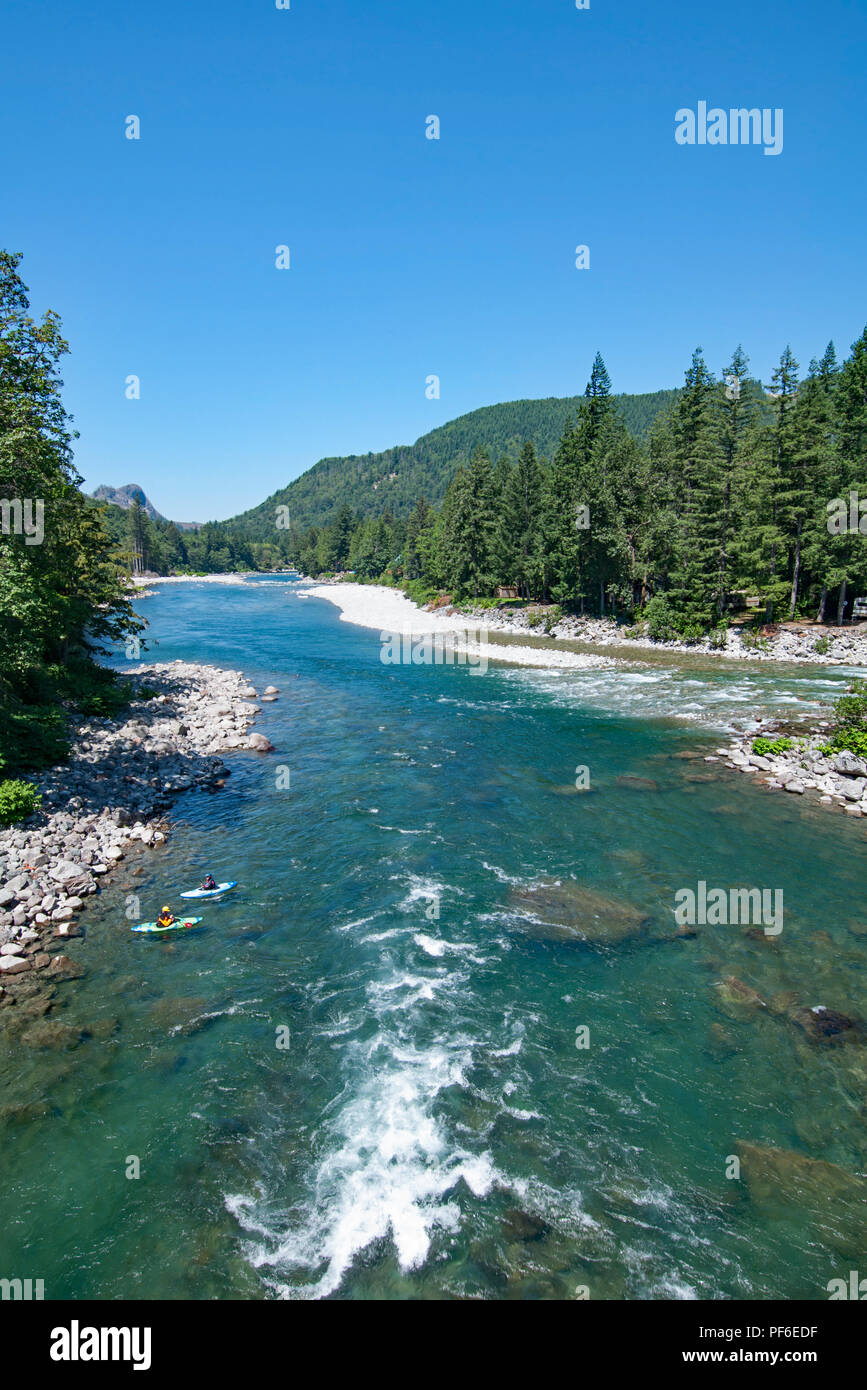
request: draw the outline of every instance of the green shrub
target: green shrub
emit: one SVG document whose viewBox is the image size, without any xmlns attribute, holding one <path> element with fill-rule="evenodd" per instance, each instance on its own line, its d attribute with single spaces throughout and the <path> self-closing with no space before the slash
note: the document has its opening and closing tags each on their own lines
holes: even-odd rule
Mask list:
<svg viewBox="0 0 867 1390">
<path fill-rule="evenodd" d="M 715 650 L 722 650 L 726 648 L 727 642 L 727 634 L 728 624 L 724 622 L 711 630 L 709 634 L 709 640 L 711 648 Z"/>
<path fill-rule="evenodd" d="M 743 646 L 749 650 L 763 651 L 769 649 L 769 644 L 768 639 L 764 637 L 759 629 L 749 626 L 745 626 L 741 632 L 741 639 Z"/>
<path fill-rule="evenodd" d="M 768 754 L 776 755 L 784 753 L 793 747 L 793 739 L 786 737 L 780 737 L 773 739 L 766 737 L 757 737 L 752 743 L 752 750 L 755 754 L 764 756 Z"/>
<path fill-rule="evenodd" d="M 0 824 L 7 826 L 25 819 L 41 806 L 41 797 L 36 786 L 28 782 L 17 780 L 0 781 Z"/>
<path fill-rule="evenodd" d="M 675 641 L 680 639 L 680 633 L 677 627 L 675 615 L 667 599 L 661 595 L 657 595 L 648 600 L 644 612 L 648 634 L 653 641 Z"/>
<path fill-rule="evenodd" d="M 835 734 L 831 742 L 822 751 L 827 754 L 831 754 L 843 751 L 848 751 L 860 758 L 867 759 L 867 730 L 852 729 L 842 730 Z"/>
<path fill-rule="evenodd" d="M 699 643 L 705 635 L 705 631 L 699 622 L 691 621 L 684 624 L 680 634 L 681 640 L 685 643 L 690 645 Z"/>
<path fill-rule="evenodd" d="M 835 723 L 837 730 L 867 729 L 867 680 L 854 680 L 847 694 L 838 698 L 833 705 Z"/>
<path fill-rule="evenodd" d="M 822 635 L 814 642 L 813 650 L 820 655 L 826 655 L 830 650 L 831 643 L 829 637 Z"/>
</svg>

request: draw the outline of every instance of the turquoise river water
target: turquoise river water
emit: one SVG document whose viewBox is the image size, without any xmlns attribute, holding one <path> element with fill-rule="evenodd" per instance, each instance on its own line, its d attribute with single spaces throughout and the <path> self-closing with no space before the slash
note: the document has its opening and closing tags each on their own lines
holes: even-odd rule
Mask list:
<svg viewBox="0 0 867 1390">
<path fill-rule="evenodd" d="M 843 671 L 704 664 L 561 673 L 493 664 L 483 677 L 460 668 L 383 666 L 378 633 L 340 622 L 336 608 L 284 580 L 253 579 L 242 585 L 169 584 L 143 602 L 155 661 L 180 658 L 242 669 L 259 690 L 273 682 L 282 694 L 258 719 L 277 753 L 226 755 L 232 772 L 222 792 L 192 791 L 177 801 L 169 843 L 129 864 L 86 910 L 87 938 L 69 943 L 88 975 L 61 987 L 64 1017 L 112 1032 L 63 1054 L 3 1046 L 0 1058 L 0 1273 L 45 1279 L 46 1298 L 638 1299 L 827 1298 L 826 1283 L 857 1265 L 857 1213 L 850 1242 L 824 1225 L 822 1188 L 867 1170 L 867 1047 L 819 1045 L 795 1025 L 793 1010 L 820 1005 L 867 1017 L 864 824 L 704 762 L 728 724 L 777 707 L 809 711 L 844 687 Z M 700 926 L 695 937 L 675 939 L 675 892 L 702 882 L 783 890 L 786 926 L 777 938 L 736 926 Z M 519 896 L 541 879 L 565 884 L 576 906 L 613 901 L 642 926 L 616 945 L 572 940 Z M 131 935 L 123 904 L 133 890 L 149 917 L 210 870 L 241 888 L 205 910 L 202 930 L 167 942 Z M 726 1174 L 739 1142 L 826 1161 L 806 1199 L 780 1180 L 750 1184 Z M 770 1006 L 734 1002 L 719 982 L 734 975 Z M 590 791 L 575 793 L 575 767 L 589 768 Z M 142 1176 L 126 1177 L 134 1154 Z"/>
</svg>

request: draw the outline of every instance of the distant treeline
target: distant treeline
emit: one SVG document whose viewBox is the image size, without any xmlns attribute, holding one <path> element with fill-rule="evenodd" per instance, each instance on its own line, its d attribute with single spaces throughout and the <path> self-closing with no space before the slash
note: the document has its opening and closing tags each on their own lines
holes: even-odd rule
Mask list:
<svg viewBox="0 0 867 1390">
<path fill-rule="evenodd" d="M 437 511 L 421 497 L 406 521 L 389 515 L 363 518 L 344 504 L 331 525 L 290 532 L 285 554 L 306 573 L 354 571 L 358 578 L 409 582 L 417 593 L 447 591 L 457 599 L 489 597 L 500 587 L 514 586 L 523 598 L 556 602 L 575 612 L 647 616 L 654 634 L 693 637 L 723 626 L 729 613 L 755 595 L 765 622 L 806 614 L 841 622 L 853 595 L 867 591 L 867 536 L 859 529 L 859 498 L 867 499 L 867 329 L 841 367 L 831 343 L 800 380 L 799 365 L 786 347 L 767 391 L 749 375 L 749 361 L 740 346 L 717 381 L 697 348 L 676 399 L 657 416 L 646 442 L 631 432 L 613 397 L 603 359 L 597 355 L 584 396 L 548 462 L 529 441 L 514 460 L 479 449 L 457 470 Z"/>
</svg>

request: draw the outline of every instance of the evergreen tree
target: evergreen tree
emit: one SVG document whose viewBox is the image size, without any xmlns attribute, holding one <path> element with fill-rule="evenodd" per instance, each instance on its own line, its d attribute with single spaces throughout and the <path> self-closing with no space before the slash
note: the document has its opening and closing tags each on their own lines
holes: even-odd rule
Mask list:
<svg viewBox="0 0 867 1390">
<path fill-rule="evenodd" d="M 682 631 L 692 633 L 717 621 L 724 611 L 725 597 L 719 586 L 724 552 L 724 460 L 719 391 L 698 347 L 686 374 L 684 390 L 675 411 L 672 435 L 680 493 L 671 579 L 670 600 Z"/>
<path fill-rule="evenodd" d="M 458 593 L 477 597 L 489 591 L 492 581 L 492 549 L 496 518 L 496 511 L 490 458 L 486 450 L 476 449 L 467 469 L 459 469 L 449 489 L 450 500 L 444 537 L 444 555 L 448 585 Z"/>
</svg>

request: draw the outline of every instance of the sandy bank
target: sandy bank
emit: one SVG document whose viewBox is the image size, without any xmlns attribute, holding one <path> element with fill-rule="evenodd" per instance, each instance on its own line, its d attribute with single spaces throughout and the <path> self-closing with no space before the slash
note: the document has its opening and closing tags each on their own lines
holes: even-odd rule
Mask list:
<svg viewBox="0 0 867 1390">
<path fill-rule="evenodd" d="M 313 585 L 304 591 L 311 596 L 324 599 L 339 607 L 342 621 L 383 632 L 417 637 L 451 634 L 460 639 L 460 646 L 469 656 L 527 666 L 587 669 L 612 667 L 615 663 L 611 658 L 589 654 L 488 643 L 485 635 L 495 627 L 483 617 L 468 616 L 449 610 L 432 612 L 420 608 L 401 591 L 382 586 L 345 584 Z"/>
</svg>

